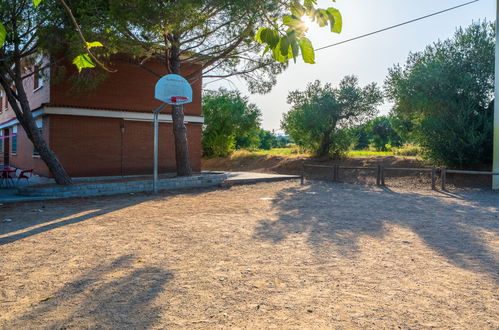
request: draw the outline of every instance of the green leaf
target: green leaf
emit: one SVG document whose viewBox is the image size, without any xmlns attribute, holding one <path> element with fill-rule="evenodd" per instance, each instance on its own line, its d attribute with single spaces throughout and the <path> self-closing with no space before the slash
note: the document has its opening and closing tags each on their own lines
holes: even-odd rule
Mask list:
<svg viewBox="0 0 499 330">
<path fill-rule="evenodd" d="M 0 47 L 2 47 L 6 39 L 6 30 L 3 24 L 1 22 L 0 25 Z"/>
<path fill-rule="evenodd" d="M 103 47 L 103 44 L 97 41 L 93 41 L 95 42 L 88 42 L 86 43 L 87 47 L 87 49 L 90 49 L 94 47 Z"/>
<path fill-rule="evenodd" d="M 73 60 L 73 64 L 77 67 L 79 72 L 80 72 L 85 68 L 93 68 L 96 66 L 95 65 L 87 53 L 78 56 Z"/>
<path fill-rule="evenodd" d="M 42 0 L 32 0 L 33 4 L 35 8 L 40 4 Z"/>
<path fill-rule="evenodd" d="M 305 14 L 306 9 L 301 5 L 299 1 L 295 0 L 296 1 L 292 1 L 290 5 L 290 9 L 292 14 L 297 17 L 300 18 Z"/>
<path fill-rule="evenodd" d="M 342 30 L 342 18 L 341 14 L 337 9 L 333 8 L 328 8 L 327 11 L 329 18 L 331 26 L 331 31 L 336 33 L 340 33 Z"/>
<path fill-rule="evenodd" d="M 262 39 L 261 38 L 261 34 L 264 29 L 266 29 L 266 27 L 263 27 L 259 28 L 259 29 L 255 35 L 254 39 L 259 43 L 264 43 Z"/>
<path fill-rule="evenodd" d="M 291 42 L 291 52 L 289 52 L 288 57 L 289 59 L 293 58 L 295 63 L 296 63 L 296 59 L 299 55 L 300 49 L 298 42 L 296 39 L 292 39 Z"/>
<path fill-rule="evenodd" d="M 273 49 L 276 47 L 279 41 L 279 37 L 278 32 L 272 29 L 264 27 L 263 27 L 258 30 L 258 31 L 255 37 L 255 40 L 260 43 L 264 43 L 267 44 Z"/>
<path fill-rule="evenodd" d="M 312 9 L 317 3 L 317 1 L 315 0 L 305 0 L 304 3 L 304 7 L 308 9 Z"/>
<path fill-rule="evenodd" d="M 281 41 L 279 41 L 278 45 L 274 48 L 272 50 L 273 58 L 278 62 L 283 63 L 287 61 L 287 55 L 286 57 L 282 55 L 281 50 Z"/>
<path fill-rule="evenodd" d="M 311 42 L 308 38 L 304 37 L 299 40 L 299 44 L 304 62 L 307 63 L 311 64 L 315 64 L 315 53 Z"/>
<path fill-rule="evenodd" d="M 282 20 L 283 24 L 288 26 L 293 27 L 303 25 L 303 22 L 297 17 L 293 15 L 285 15 Z"/>
<path fill-rule="evenodd" d="M 317 22 L 320 27 L 323 27 L 327 25 L 330 19 L 329 12 L 323 9 L 318 9 L 320 10 L 315 11 L 315 18 Z"/>
<path fill-rule="evenodd" d="M 285 36 L 281 38 L 280 43 L 280 50 L 281 54 L 285 57 L 288 57 L 288 55 L 290 48 L 291 41 L 288 36 Z"/>
</svg>

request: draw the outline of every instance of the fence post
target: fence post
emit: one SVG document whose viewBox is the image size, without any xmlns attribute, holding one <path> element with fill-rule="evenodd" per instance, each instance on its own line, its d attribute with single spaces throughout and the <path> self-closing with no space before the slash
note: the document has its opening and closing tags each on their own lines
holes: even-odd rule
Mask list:
<svg viewBox="0 0 499 330">
<path fill-rule="evenodd" d="M 381 172 L 381 185 L 384 186 L 385 186 L 385 175 L 384 166 L 383 164 L 379 166 L 381 166 L 380 174 Z"/>
<path fill-rule="evenodd" d="M 304 185 L 304 180 L 305 170 L 304 161 L 302 160 L 301 164 L 301 168 L 300 183 L 302 185 Z"/>
<path fill-rule="evenodd" d="M 431 188 L 432 190 L 436 190 L 436 170 L 435 166 L 432 166 L 431 177 Z"/>
<path fill-rule="evenodd" d="M 377 165 L 376 174 L 376 184 L 378 187 L 381 183 L 381 165 Z"/>
<path fill-rule="evenodd" d="M 337 164 L 335 166 L 335 177 L 336 181 L 339 181 L 339 174 L 340 166 L 341 165 Z"/>
<path fill-rule="evenodd" d="M 332 182 L 334 182 L 336 181 L 336 165 L 334 165 L 331 167 L 332 173 L 332 178 L 331 176 Z"/>
<path fill-rule="evenodd" d="M 441 169 L 441 188 L 442 190 L 446 190 L 446 174 L 447 170 L 445 166 L 442 166 Z"/>
</svg>

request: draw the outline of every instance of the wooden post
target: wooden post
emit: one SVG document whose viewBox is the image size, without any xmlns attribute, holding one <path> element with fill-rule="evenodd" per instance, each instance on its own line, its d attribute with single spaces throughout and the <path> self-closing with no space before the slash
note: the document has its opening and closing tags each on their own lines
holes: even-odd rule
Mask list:
<svg viewBox="0 0 499 330">
<path fill-rule="evenodd" d="M 334 182 L 336 181 L 336 165 L 334 165 L 331 167 L 332 173 L 332 178 L 331 176 L 332 182 Z"/>
<path fill-rule="evenodd" d="M 432 190 L 436 190 L 436 170 L 435 166 L 432 166 L 431 177 L 431 188 Z"/>
<path fill-rule="evenodd" d="M 380 167 L 381 183 L 382 184 L 380 185 L 385 186 L 385 176 L 384 165 L 380 165 L 381 169 Z"/>
<path fill-rule="evenodd" d="M 304 185 L 304 180 L 305 170 L 304 161 L 302 161 L 301 164 L 301 171 L 300 184 L 303 185 Z"/>
<path fill-rule="evenodd" d="M 335 174 L 335 181 L 339 181 L 339 173 L 340 165 L 336 164 L 334 168 Z"/>
<path fill-rule="evenodd" d="M 380 186 L 381 182 L 381 166 L 379 165 L 377 165 L 376 172 L 376 185 Z"/>
<path fill-rule="evenodd" d="M 442 190 L 446 190 L 446 174 L 447 170 L 445 166 L 441 167 L 441 188 Z"/>
</svg>

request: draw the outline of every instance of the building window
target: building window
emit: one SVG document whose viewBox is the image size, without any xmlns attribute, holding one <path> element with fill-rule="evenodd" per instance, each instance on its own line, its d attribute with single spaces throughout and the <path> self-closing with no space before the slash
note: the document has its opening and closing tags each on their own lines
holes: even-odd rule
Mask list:
<svg viewBox="0 0 499 330">
<path fill-rule="evenodd" d="M 36 120 L 36 124 L 39 132 L 43 137 L 43 131 L 42 127 L 43 123 L 42 118 L 40 118 Z M 33 156 L 37 156 L 36 157 L 40 156 L 39 152 L 38 151 L 33 144 Z"/>
<path fill-rule="evenodd" d="M 4 94 L 3 90 L 0 90 L 0 113 L 2 113 L 4 108 Z"/>
<path fill-rule="evenodd" d="M 40 62 L 40 63 L 35 65 L 34 68 L 34 73 L 33 77 L 34 83 L 34 91 L 36 91 L 41 88 L 43 87 L 44 77 L 44 70 L 40 68 L 44 65 Z"/>
<path fill-rule="evenodd" d="M 38 151 L 34 145 L 33 146 L 33 156 L 38 156 L 36 157 L 40 156 L 39 152 Z M 43 134 L 43 131 L 40 127 L 39 130 L 40 134 Z"/>
<path fill-rule="evenodd" d="M 11 140 L 11 153 L 13 154 L 17 154 L 17 126 L 14 126 L 13 128 L 13 132 Z"/>
</svg>

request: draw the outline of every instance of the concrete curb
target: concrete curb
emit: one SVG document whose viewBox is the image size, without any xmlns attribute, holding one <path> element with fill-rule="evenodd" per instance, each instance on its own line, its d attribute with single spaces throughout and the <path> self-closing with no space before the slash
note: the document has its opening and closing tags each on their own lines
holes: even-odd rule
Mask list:
<svg viewBox="0 0 499 330">
<path fill-rule="evenodd" d="M 18 195 L 30 197 L 60 198 L 77 197 L 101 196 L 127 193 L 152 192 L 152 179 L 144 180 L 139 180 L 115 182 L 99 183 L 95 181 L 87 184 L 81 183 L 71 186 L 57 186 L 43 187 L 29 186 L 18 189 Z M 181 177 L 162 179 L 158 180 L 158 190 L 172 190 L 213 186 L 223 183 L 227 178 L 227 174 L 214 173 L 212 174 L 204 174 L 188 177 Z"/>
</svg>

